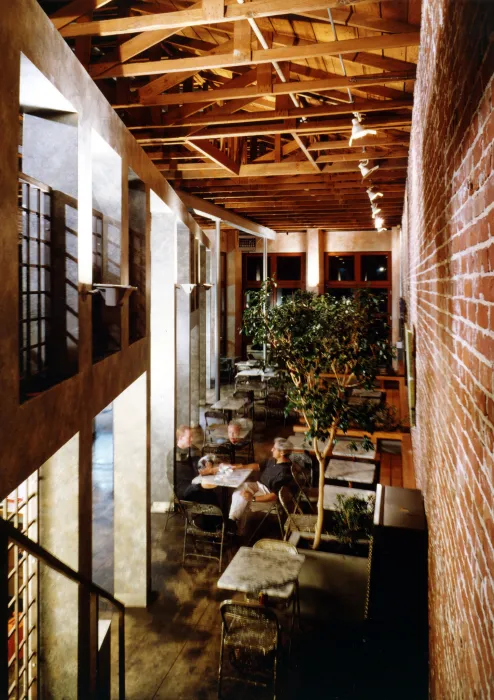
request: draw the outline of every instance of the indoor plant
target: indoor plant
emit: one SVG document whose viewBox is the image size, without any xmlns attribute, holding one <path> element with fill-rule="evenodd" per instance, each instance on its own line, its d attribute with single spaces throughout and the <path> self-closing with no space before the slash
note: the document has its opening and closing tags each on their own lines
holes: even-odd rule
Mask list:
<svg viewBox="0 0 494 700">
<path fill-rule="evenodd" d="M 329 295 L 317 295 L 311 292 L 299 291 L 279 305 L 270 305 L 271 292 L 276 282 L 268 278 L 257 293 L 251 292 L 248 307 L 244 313 L 243 332 L 252 338 L 252 343 L 269 343 L 271 350 L 271 362 L 276 365 L 287 380 L 288 410 L 294 407 L 303 417 L 307 426 L 306 436 L 314 440 L 315 453 L 319 464 L 318 517 L 314 543 L 315 550 L 319 545 L 323 527 L 323 500 L 324 474 L 327 462 L 332 453 L 334 440 L 338 430 L 347 431 L 352 424 L 372 433 L 377 408 L 368 402 L 358 406 L 349 404 L 350 389 L 354 387 L 371 388 L 380 364 L 390 364 L 393 354 L 389 339 L 389 327 L 379 310 L 379 300 L 366 290 L 357 290 L 353 297 L 337 299 Z M 319 375 L 327 372 L 334 374 L 334 381 L 322 382 Z M 318 439 L 326 440 L 324 446 L 319 446 Z M 370 450 L 371 444 L 367 437 L 366 443 Z"/>
</svg>

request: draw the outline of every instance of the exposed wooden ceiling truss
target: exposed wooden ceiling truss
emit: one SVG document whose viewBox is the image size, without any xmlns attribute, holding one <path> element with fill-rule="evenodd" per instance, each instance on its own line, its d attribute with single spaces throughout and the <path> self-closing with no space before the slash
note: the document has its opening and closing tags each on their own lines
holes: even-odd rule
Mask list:
<svg viewBox="0 0 494 700">
<path fill-rule="evenodd" d="M 42 6 L 144 149 L 176 190 L 207 200 L 278 231 L 302 230 L 312 226 L 328 229 L 375 229 L 366 188 L 373 185 L 384 194 L 378 201 L 386 227 L 398 225 L 402 213 L 418 45 L 421 0 L 203 0 L 39 0 Z M 359 114 L 362 126 L 376 133 L 350 142 L 354 112 Z M 376 169 L 364 181 L 358 164 L 363 160 Z"/>
</svg>

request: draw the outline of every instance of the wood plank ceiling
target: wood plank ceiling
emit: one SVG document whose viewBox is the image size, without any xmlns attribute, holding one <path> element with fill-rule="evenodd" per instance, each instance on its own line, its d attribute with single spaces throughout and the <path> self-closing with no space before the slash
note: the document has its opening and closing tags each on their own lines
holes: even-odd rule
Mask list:
<svg viewBox="0 0 494 700">
<path fill-rule="evenodd" d="M 99 0 L 43 0 L 39 2 L 148 155 L 177 190 L 201 197 L 278 231 L 294 231 L 314 227 L 339 230 L 375 228 L 367 187 L 383 193 L 377 200 L 385 228 L 401 223 L 418 45 L 421 0 L 321 0 Z M 353 113 L 359 113 L 362 126 L 376 133 L 351 141 Z M 359 165 L 364 160 L 373 172 L 364 180 Z"/>
</svg>

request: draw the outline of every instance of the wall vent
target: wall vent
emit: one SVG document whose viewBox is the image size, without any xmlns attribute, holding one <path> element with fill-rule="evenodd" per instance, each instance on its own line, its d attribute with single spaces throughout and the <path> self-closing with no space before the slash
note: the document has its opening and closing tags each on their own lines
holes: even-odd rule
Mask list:
<svg viewBox="0 0 494 700">
<path fill-rule="evenodd" d="M 238 246 L 239 250 L 244 251 L 252 251 L 256 249 L 257 240 L 255 236 L 245 235 L 239 235 L 238 240 Z"/>
</svg>

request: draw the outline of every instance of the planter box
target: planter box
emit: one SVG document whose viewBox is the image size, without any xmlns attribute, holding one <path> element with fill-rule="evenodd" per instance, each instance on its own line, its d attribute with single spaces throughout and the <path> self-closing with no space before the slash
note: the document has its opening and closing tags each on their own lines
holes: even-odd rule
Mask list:
<svg viewBox="0 0 494 700">
<path fill-rule="evenodd" d="M 341 542 L 334 535 L 323 535 L 317 552 L 362 557 L 367 558 L 369 554 L 369 546 L 370 540 L 366 538 L 357 540 L 353 547 Z M 298 531 L 293 531 L 290 537 L 289 542 L 293 544 L 304 554 L 309 550 L 314 552 L 312 545 L 314 538 L 312 534 Z"/>
</svg>

